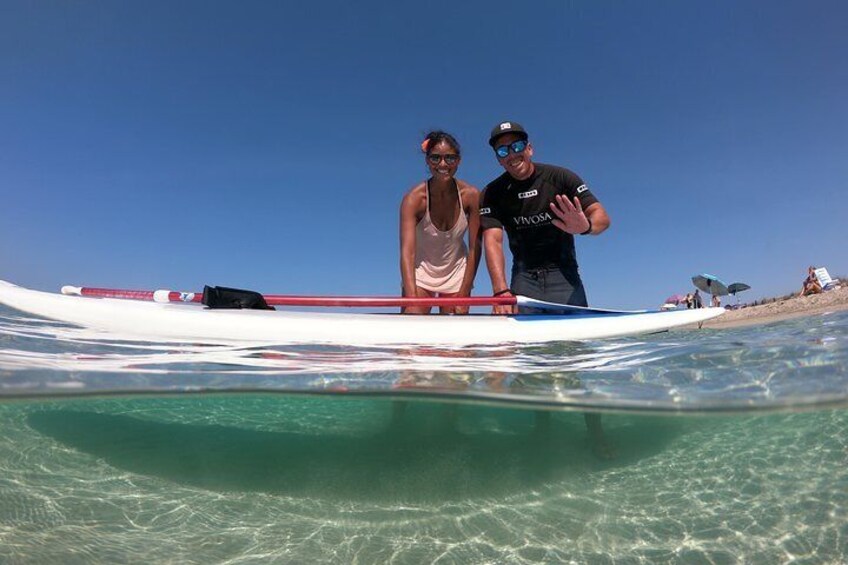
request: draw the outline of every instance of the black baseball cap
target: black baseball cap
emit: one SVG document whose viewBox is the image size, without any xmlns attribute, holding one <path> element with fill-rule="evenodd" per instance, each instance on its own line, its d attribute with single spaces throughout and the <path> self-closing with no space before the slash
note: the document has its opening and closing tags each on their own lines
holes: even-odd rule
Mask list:
<svg viewBox="0 0 848 565">
<path fill-rule="evenodd" d="M 497 138 L 503 135 L 510 133 L 517 135 L 525 140 L 528 140 L 528 134 L 519 123 L 512 121 L 504 121 L 499 123 L 492 129 L 489 140 L 489 145 L 494 148 Z"/>
</svg>

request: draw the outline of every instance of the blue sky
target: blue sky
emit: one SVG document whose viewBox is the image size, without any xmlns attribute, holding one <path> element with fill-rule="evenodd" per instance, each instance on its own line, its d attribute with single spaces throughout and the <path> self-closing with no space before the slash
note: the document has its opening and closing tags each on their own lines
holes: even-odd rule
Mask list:
<svg viewBox="0 0 848 565">
<path fill-rule="evenodd" d="M 578 239 L 578 256 L 591 305 L 628 308 L 657 306 L 667 295 L 691 289 L 690 276 L 703 272 L 752 285 L 746 300 L 799 289 L 808 264 L 827 266 L 832 274 L 848 274 L 844 219 L 848 210 L 848 8 L 844 2 L 557 2 L 404 3 L 400 2 L 2 2 L 0 11 L 0 279 L 52 291 L 63 284 L 192 290 L 207 284 L 247 287 L 269 293 L 398 294 L 398 206 L 405 191 L 427 174 L 418 145 L 429 128 L 452 131 L 464 148 L 459 177 L 481 188 L 501 172 L 486 142 L 488 130 L 501 119 L 518 120 L 529 130 L 538 161 L 567 166 L 582 176 L 607 208 L 613 227 L 600 237 Z M 485 265 L 481 265 L 475 294 L 491 292 Z"/>
</svg>

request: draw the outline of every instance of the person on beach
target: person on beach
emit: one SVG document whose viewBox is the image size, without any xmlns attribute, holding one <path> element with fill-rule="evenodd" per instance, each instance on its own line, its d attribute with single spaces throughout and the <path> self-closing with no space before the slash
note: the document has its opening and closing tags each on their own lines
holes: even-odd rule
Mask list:
<svg viewBox="0 0 848 565">
<path fill-rule="evenodd" d="M 717 295 L 713 295 L 712 298 L 712 306 L 715 307 L 720 307 L 721 305 L 721 300 L 719 296 Z"/>
<path fill-rule="evenodd" d="M 798 296 L 800 297 L 823 292 L 823 289 L 816 276 L 814 267 L 811 265 L 808 269 L 808 274 L 803 283 L 802 289 Z"/>
<path fill-rule="evenodd" d="M 701 297 L 699 290 L 696 289 L 693 294 L 693 308 L 694 308 L 698 309 L 703 307 L 703 305 Z"/>
<path fill-rule="evenodd" d="M 479 233 L 479 190 L 455 176 L 461 160 L 460 145 L 452 135 L 443 131 L 430 131 L 420 146 L 430 173 L 429 179 L 414 186 L 405 194 L 400 207 L 400 266 L 402 282 L 403 297 L 466 297 L 470 295 L 480 260 Z M 468 307 L 440 307 L 442 314 L 463 314 L 468 312 Z M 430 313 L 430 307 L 406 307 L 404 313 Z"/>
<path fill-rule="evenodd" d="M 502 121 L 492 129 L 488 142 L 505 172 L 488 184 L 481 195 L 480 221 L 487 266 L 495 296 L 520 294 L 531 298 L 577 306 L 589 306 L 578 268 L 574 242 L 575 236 L 599 235 L 609 227 L 610 219 L 605 209 L 578 175 L 566 168 L 533 162 L 534 149 L 524 128 L 515 121 Z M 603 433 L 600 415 L 586 413 L 585 417 L 595 453 L 602 458 L 612 458 L 614 454 Z M 513 260 L 510 282 L 506 278 L 503 245 L 503 232 L 506 231 Z M 544 313 L 534 309 L 500 305 L 493 308 L 494 314 L 531 313 Z"/>
</svg>

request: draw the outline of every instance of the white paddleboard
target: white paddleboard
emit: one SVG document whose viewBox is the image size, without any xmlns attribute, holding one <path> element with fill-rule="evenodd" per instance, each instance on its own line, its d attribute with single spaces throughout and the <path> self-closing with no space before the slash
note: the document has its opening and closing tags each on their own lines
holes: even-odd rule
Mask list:
<svg viewBox="0 0 848 565">
<path fill-rule="evenodd" d="M 0 303 L 24 312 L 115 334 L 121 338 L 155 341 L 220 343 L 249 342 L 284 344 L 321 344 L 363 346 L 401 345 L 442 346 L 488 345 L 514 343 L 522 344 L 589 340 L 656 332 L 704 321 L 725 313 L 723 307 L 672 311 L 558 315 L 499 316 L 480 314 L 459 316 L 306 312 L 299 311 L 211 310 L 198 305 L 70 296 L 28 289 L 0 280 Z"/>
</svg>

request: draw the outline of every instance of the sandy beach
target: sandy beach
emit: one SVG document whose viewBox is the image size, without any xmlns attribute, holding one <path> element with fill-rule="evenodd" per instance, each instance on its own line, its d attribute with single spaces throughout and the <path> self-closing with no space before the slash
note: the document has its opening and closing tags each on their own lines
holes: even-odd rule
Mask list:
<svg viewBox="0 0 848 565">
<path fill-rule="evenodd" d="M 734 310 L 728 310 L 724 315 L 703 323 L 703 327 L 716 328 L 726 328 L 769 323 L 786 319 L 805 316 L 818 315 L 848 309 L 848 285 L 836 289 L 813 295 L 801 297 L 779 298 L 772 302 Z"/>
</svg>

